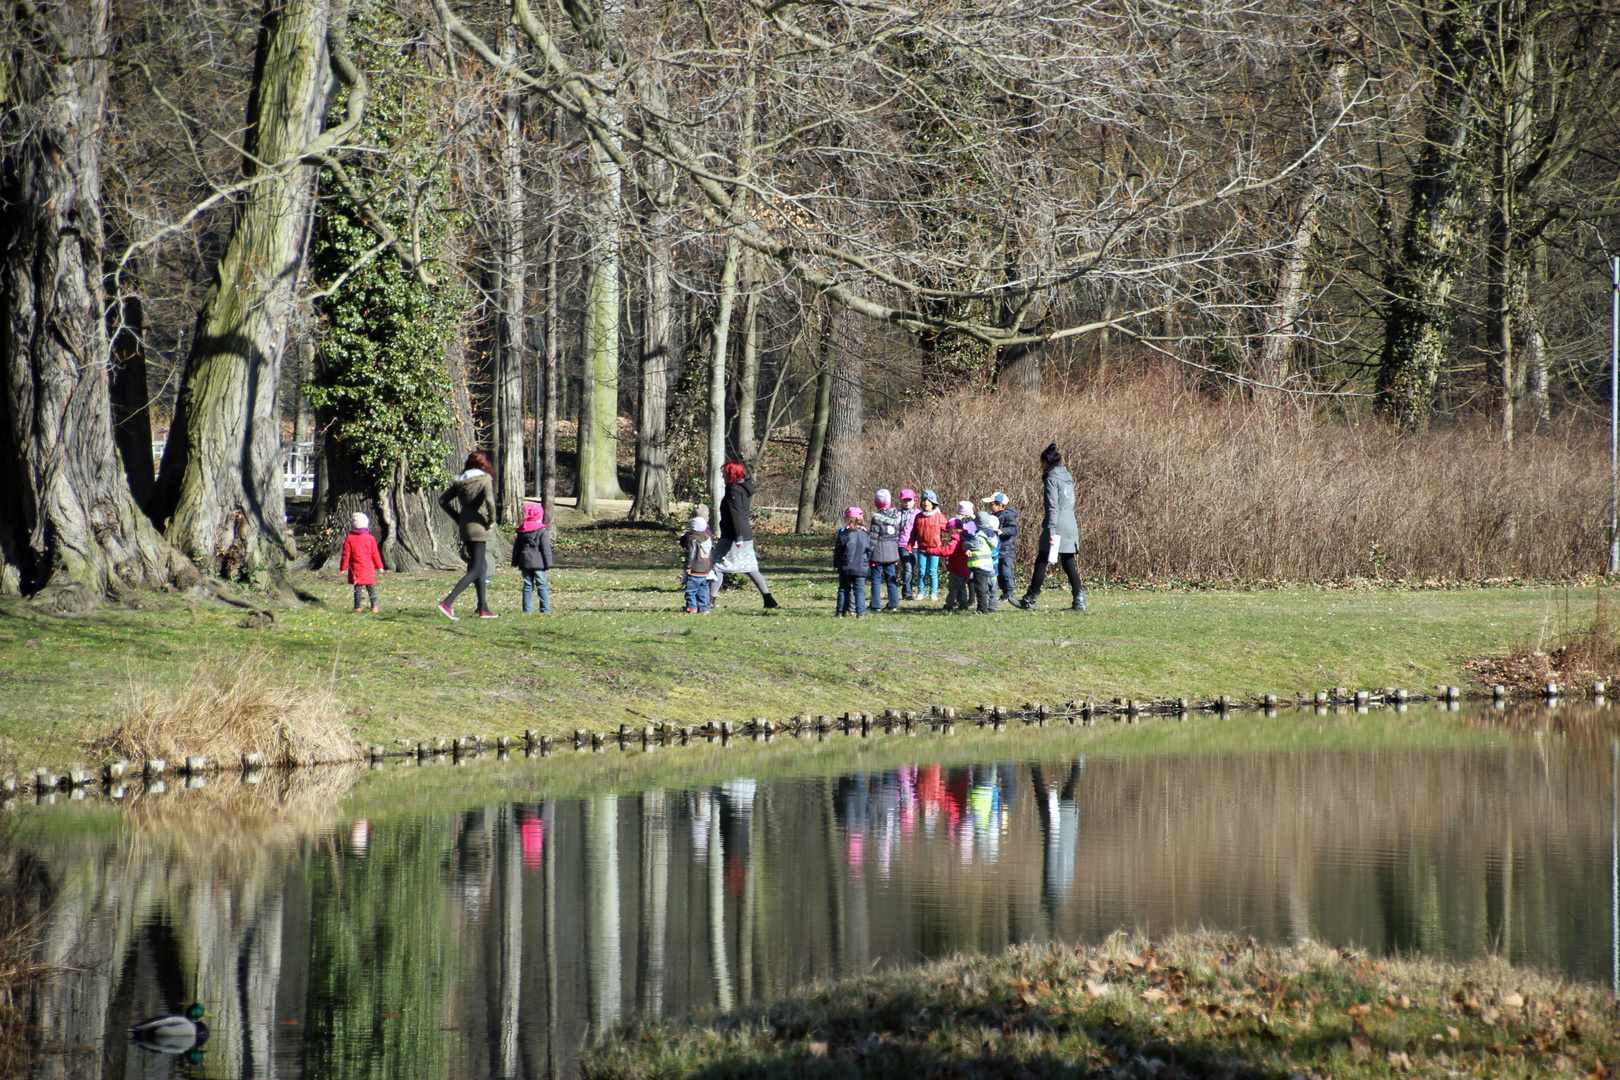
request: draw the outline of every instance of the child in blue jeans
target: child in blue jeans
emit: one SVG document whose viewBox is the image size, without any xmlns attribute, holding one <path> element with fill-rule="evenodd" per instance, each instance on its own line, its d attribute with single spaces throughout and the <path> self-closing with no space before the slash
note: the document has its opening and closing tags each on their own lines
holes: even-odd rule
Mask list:
<svg viewBox="0 0 1620 1080">
<path fill-rule="evenodd" d="M 864 526 L 864 511 L 859 507 L 852 506 L 846 510 L 844 526 L 840 529 L 835 539 L 834 564 L 839 574 L 840 585 L 836 609 L 837 616 L 851 615 L 864 619 L 866 611 L 866 595 L 865 588 L 870 572 L 871 537 Z"/>
<path fill-rule="evenodd" d="M 689 523 L 689 529 L 680 539 L 684 563 L 685 613 L 708 613 L 710 609 L 709 578 L 712 568 L 713 537 L 708 531 L 708 521 L 702 517 L 693 517 Z"/>
<path fill-rule="evenodd" d="M 554 566 L 552 538 L 544 520 L 544 506 L 537 502 L 525 502 L 523 519 L 512 549 L 511 562 L 523 575 L 522 612 L 534 613 L 537 599 L 540 614 L 549 614 L 551 610 L 547 572 Z"/>
</svg>

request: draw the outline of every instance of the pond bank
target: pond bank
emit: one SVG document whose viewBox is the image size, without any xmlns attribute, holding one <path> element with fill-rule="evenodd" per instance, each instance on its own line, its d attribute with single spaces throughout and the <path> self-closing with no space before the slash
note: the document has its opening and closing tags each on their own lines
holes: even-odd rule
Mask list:
<svg viewBox="0 0 1620 1080">
<path fill-rule="evenodd" d="M 584 1057 L 583 1073 L 594 1080 L 638 1080 L 665 1076 L 1028 1077 L 1331 1076 L 1340 1080 L 1401 1075 L 1604 1076 L 1620 1058 L 1614 996 L 1605 988 L 1571 983 L 1525 968 L 1489 961 L 1456 965 L 1428 959 L 1372 959 L 1366 953 L 1312 943 L 1272 948 L 1238 936 L 1195 934 L 1152 940 L 1119 934 L 1096 946 L 1020 945 L 993 957 L 959 957 L 809 989 L 764 1007 L 676 1022 L 635 1024 Z"/>
<path fill-rule="evenodd" d="M 1476 692 L 1490 684 L 1463 667 L 1471 659 L 1556 635 L 1569 619 L 1591 611 L 1596 589 L 1480 588 L 1437 591 L 1351 590 L 1304 586 L 1252 591 L 1094 589 L 1090 616 L 1053 608 L 968 619 L 908 601 L 898 613 L 858 620 L 831 617 L 833 589 L 820 538 L 771 538 L 763 561 L 781 607 L 765 614 L 753 589 L 724 592 L 715 616 L 683 616 L 671 573 L 601 546 L 571 556 L 586 564 L 552 574 L 553 616 L 521 616 L 511 571 L 497 569 L 491 594 L 502 619 L 449 622 L 433 607 L 454 574 L 389 574 L 381 584 L 382 613 L 351 614 L 348 585 L 335 573 L 294 574 L 294 584 L 319 602 L 280 610 L 274 623 L 243 623 L 240 611 L 157 596 L 74 619 L 45 616 L 16 601 L 0 601 L 0 711 L 7 717 L 0 754 L 19 775 L 94 759 L 85 745 L 129 715 L 134 701 L 179 698 L 213 667 L 243 665 L 255 654 L 282 684 L 331 696 L 356 740 L 398 750 L 426 740 L 535 731 L 554 737 L 657 723 L 682 725 L 895 709 L 926 714 L 937 707 L 1134 698 L 1146 702 L 1294 699 L 1324 688 L 1459 686 Z M 220 757 L 218 749 L 187 747 L 185 753 Z"/>
</svg>

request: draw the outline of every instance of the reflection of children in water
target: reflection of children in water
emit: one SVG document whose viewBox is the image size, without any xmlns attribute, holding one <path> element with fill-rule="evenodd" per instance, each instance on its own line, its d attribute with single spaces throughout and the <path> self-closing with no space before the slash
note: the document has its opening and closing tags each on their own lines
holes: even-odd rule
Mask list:
<svg viewBox="0 0 1620 1080">
<path fill-rule="evenodd" d="M 688 793 L 689 828 L 694 859 L 702 864 L 710 858 L 710 828 L 718 815 L 719 856 L 723 861 L 723 877 L 726 896 L 734 898 L 741 896 L 745 868 L 750 846 L 750 829 L 757 783 L 753 778 L 741 777 L 728 781 L 717 789 L 705 789 Z"/>
</svg>

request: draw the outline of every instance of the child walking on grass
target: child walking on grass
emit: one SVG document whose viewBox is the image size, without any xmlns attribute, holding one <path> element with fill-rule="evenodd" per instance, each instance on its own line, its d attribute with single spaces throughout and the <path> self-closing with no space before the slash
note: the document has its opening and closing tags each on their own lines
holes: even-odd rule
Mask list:
<svg viewBox="0 0 1620 1080">
<path fill-rule="evenodd" d="M 512 565 L 520 570 L 523 579 L 522 610 L 525 614 L 534 613 L 537 598 L 540 613 L 549 614 L 551 610 L 547 572 L 554 566 L 552 538 L 544 519 L 544 506 L 537 502 L 525 502 L 524 517 L 513 546 L 511 559 Z"/>
<path fill-rule="evenodd" d="M 866 587 L 871 568 L 870 556 L 872 540 L 865 527 L 863 509 L 852 506 L 846 509 L 845 523 L 835 538 L 834 565 L 839 574 L 839 593 L 835 611 L 838 616 L 853 615 L 857 618 L 865 618 Z"/>
<path fill-rule="evenodd" d="M 376 614 L 379 610 L 375 582 L 376 570 L 387 569 L 375 539 L 369 532 L 369 519 L 366 514 L 357 512 L 352 516 L 352 531 L 345 537 L 339 568 L 348 570 L 348 580 L 353 586 L 354 613 L 362 613 L 362 588 L 368 594 L 370 611 Z"/>
<path fill-rule="evenodd" d="M 708 530 L 708 521 L 702 517 L 693 517 L 689 523 L 689 528 L 680 539 L 684 564 L 685 613 L 706 614 L 711 610 L 710 601 L 709 580 L 712 568 L 713 537 Z"/>
</svg>

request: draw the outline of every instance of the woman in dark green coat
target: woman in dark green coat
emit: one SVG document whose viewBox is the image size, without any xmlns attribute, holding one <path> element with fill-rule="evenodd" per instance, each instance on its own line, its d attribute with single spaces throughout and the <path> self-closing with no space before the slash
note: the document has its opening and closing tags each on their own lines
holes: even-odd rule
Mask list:
<svg viewBox="0 0 1620 1080">
<path fill-rule="evenodd" d="M 479 618 L 497 617 L 488 607 L 486 587 L 488 574 L 485 553 L 493 527 L 496 505 L 489 458 L 481 452 L 475 451 L 467 457 L 464 470 L 440 498 L 440 507 L 457 522 L 467 553 L 467 571 L 451 591 L 437 606 L 441 613 L 453 620 L 459 619 L 453 609 L 454 601 L 469 584 L 475 585 Z"/>
</svg>

